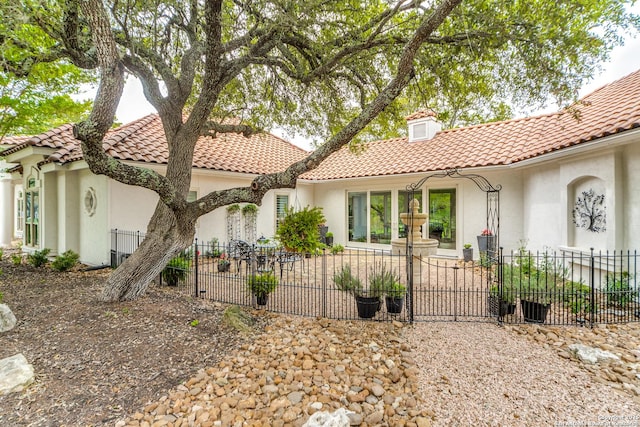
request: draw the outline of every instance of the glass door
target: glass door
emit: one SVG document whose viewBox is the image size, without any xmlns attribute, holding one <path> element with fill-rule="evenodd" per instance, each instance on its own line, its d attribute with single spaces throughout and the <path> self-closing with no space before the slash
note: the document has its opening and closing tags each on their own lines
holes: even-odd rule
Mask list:
<svg viewBox="0 0 640 427">
<path fill-rule="evenodd" d="M 439 248 L 446 249 L 456 249 L 456 189 L 429 189 L 429 238 L 440 240 Z"/>
</svg>

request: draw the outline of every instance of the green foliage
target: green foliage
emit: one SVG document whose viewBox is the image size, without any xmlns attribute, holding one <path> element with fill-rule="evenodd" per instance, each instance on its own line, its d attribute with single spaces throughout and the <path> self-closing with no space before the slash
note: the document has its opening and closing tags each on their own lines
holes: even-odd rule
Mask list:
<svg viewBox="0 0 640 427">
<path fill-rule="evenodd" d="M 333 280 L 335 285 L 337 289 L 344 292 L 349 293 L 355 296 L 362 294 L 363 285 L 359 278 L 353 275 L 352 273 L 350 264 L 347 263 L 343 265 L 340 271 L 334 273 Z"/>
<path fill-rule="evenodd" d="M 71 250 L 67 250 L 61 255 L 56 256 L 54 260 L 51 265 L 53 269 L 61 272 L 66 271 L 74 267 L 78 263 L 79 259 L 79 254 L 78 254 Z"/>
<path fill-rule="evenodd" d="M 4 254 L 3 248 L 0 248 L 0 261 L 3 257 L 3 253 Z"/>
<path fill-rule="evenodd" d="M 343 245 L 339 244 L 334 244 L 330 249 L 331 253 L 335 255 L 336 254 L 344 252 L 345 249 Z"/>
<path fill-rule="evenodd" d="M 607 275 L 605 289 L 607 293 L 607 300 L 609 304 L 621 307 L 625 307 L 636 299 L 640 294 L 638 288 L 634 289 L 632 282 L 633 277 L 628 272 L 624 271 L 616 274 L 612 273 Z"/>
<path fill-rule="evenodd" d="M 243 333 L 248 333 L 251 329 L 251 327 L 254 323 L 254 319 L 239 306 L 237 305 L 233 305 L 226 308 L 223 313 L 223 323 L 230 327 Z"/>
<path fill-rule="evenodd" d="M 463 246 L 464 249 L 468 249 L 472 248 L 472 244 L 469 243 L 465 243 Z"/>
<path fill-rule="evenodd" d="M 192 320 L 189 324 L 192 327 L 197 327 L 199 325 L 200 321 L 197 319 Z"/>
<path fill-rule="evenodd" d="M 168 285 L 173 286 L 177 285 L 178 282 L 184 280 L 190 268 L 191 264 L 190 260 L 182 256 L 177 256 L 169 261 L 169 262 L 162 272 L 162 278 Z"/>
<path fill-rule="evenodd" d="M 4 295 L 0 290 L 0 304 L 4 303 L 3 302 Z"/>
<path fill-rule="evenodd" d="M 253 204 L 248 204 L 242 207 L 242 213 L 244 216 L 257 215 L 258 211 L 258 209 L 257 205 Z"/>
<path fill-rule="evenodd" d="M 392 270 L 388 269 L 384 263 L 378 263 L 371 268 L 369 278 L 369 288 L 366 296 L 373 297 L 379 297 L 387 293 L 392 291 L 392 289 L 397 289 L 400 284 L 398 275 Z"/>
<path fill-rule="evenodd" d="M 35 267 L 40 267 L 44 265 L 48 262 L 48 255 L 51 249 L 45 248 L 35 252 L 27 256 L 27 260 L 29 264 Z"/>
<path fill-rule="evenodd" d="M 20 254 L 12 254 L 11 256 L 11 260 L 14 266 L 17 266 L 21 264 L 22 262 L 22 255 Z"/>
<path fill-rule="evenodd" d="M 277 277 L 271 272 L 264 272 L 266 273 L 254 274 L 248 277 L 247 282 L 247 286 L 249 290 L 253 295 L 258 296 L 264 296 L 269 294 L 273 292 L 277 287 L 279 282 Z"/>
<path fill-rule="evenodd" d="M 239 204 L 233 204 L 228 206 L 227 206 L 226 210 L 229 215 L 234 214 L 238 212 L 240 212 L 241 208 Z"/>
<path fill-rule="evenodd" d="M 389 285 L 385 290 L 385 294 L 389 297 L 396 298 L 402 298 L 405 296 L 406 292 L 406 287 L 400 283 L 398 282 L 394 282 L 394 283 Z"/>
<path fill-rule="evenodd" d="M 315 207 L 311 208 L 308 206 L 301 210 L 297 211 L 287 208 L 285 216 L 280 223 L 277 232 L 277 236 L 282 245 L 289 251 L 299 252 L 314 253 L 316 249 L 320 247 L 320 240 L 319 225 L 325 222 L 325 218 L 320 207 Z"/>
<path fill-rule="evenodd" d="M 325 237 L 330 238 L 334 237 L 334 234 L 333 233 L 329 231 L 329 233 L 328 231 L 325 235 Z"/>
</svg>

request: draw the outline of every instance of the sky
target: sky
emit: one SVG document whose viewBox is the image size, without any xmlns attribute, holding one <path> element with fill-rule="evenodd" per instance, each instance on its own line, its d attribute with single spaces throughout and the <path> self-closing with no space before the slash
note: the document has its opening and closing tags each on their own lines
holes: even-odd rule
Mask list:
<svg viewBox="0 0 640 427">
<path fill-rule="evenodd" d="M 630 37 L 625 38 L 625 44 L 616 48 L 611 52 L 609 61 L 602 64 L 602 71 L 594 76 L 593 80 L 584 86 L 579 92 L 580 98 L 603 86 L 640 69 L 640 36 Z M 123 95 L 116 113 L 117 120 L 122 123 L 127 123 L 156 111 L 144 98 L 141 84 L 137 79 L 129 77 L 125 86 Z M 557 106 L 549 105 L 548 107 L 535 112 L 529 115 L 549 113 L 558 110 Z M 310 149 L 310 143 L 306 140 L 301 138 L 290 141 L 306 149 Z M 636 14 L 640 14 L 640 3 L 628 9 Z M 276 130 L 272 133 L 283 136 L 283 134 Z"/>
</svg>

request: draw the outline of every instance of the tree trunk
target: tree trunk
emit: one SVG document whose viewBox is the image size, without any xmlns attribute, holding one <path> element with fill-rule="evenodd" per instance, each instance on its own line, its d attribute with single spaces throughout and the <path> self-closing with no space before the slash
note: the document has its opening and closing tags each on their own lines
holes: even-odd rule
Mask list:
<svg viewBox="0 0 640 427">
<path fill-rule="evenodd" d="M 150 222 L 145 239 L 132 255 L 111 274 L 104 287 L 101 298 L 104 301 L 112 302 L 136 299 L 145 293 L 151 283 L 162 271 L 169 261 L 185 248 L 192 244 L 195 233 L 194 221 L 184 221 L 180 226 L 173 212 L 160 201 Z"/>
</svg>

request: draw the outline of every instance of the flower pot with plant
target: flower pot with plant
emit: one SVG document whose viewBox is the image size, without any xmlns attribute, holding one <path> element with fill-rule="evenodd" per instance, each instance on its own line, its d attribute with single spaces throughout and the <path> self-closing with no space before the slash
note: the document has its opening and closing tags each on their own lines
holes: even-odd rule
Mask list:
<svg viewBox="0 0 640 427">
<path fill-rule="evenodd" d="M 327 232 L 325 236 L 325 244 L 330 247 L 333 246 L 333 242 L 334 236 L 332 232 Z"/>
<path fill-rule="evenodd" d="M 479 251 L 482 252 L 489 252 L 487 251 L 494 252 L 495 250 L 496 243 L 496 238 L 493 234 L 489 229 L 485 228 L 477 238 Z"/>
<path fill-rule="evenodd" d="M 395 283 L 389 284 L 385 290 L 385 303 L 387 308 L 387 312 L 394 314 L 399 314 L 402 310 L 406 294 L 406 287 L 400 283 L 396 281 Z"/>
<path fill-rule="evenodd" d="M 230 268 L 230 262 L 226 255 L 227 254 L 221 253 L 218 261 L 217 268 L 218 272 L 229 272 Z"/>
<path fill-rule="evenodd" d="M 267 304 L 269 294 L 275 291 L 278 285 L 278 278 L 271 272 L 264 272 L 266 273 L 254 274 L 248 277 L 247 282 L 247 286 L 250 292 L 255 296 L 257 305 L 262 306 Z"/>
<path fill-rule="evenodd" d="M 464 262 L 469 262 L 473 260 L 473 249 L 471 244 L 470 243 L 466 243 L 463 247 L 463 256 Z"/>
<path fill-rule="evenodd" d="M 488 304 L 490 314 L 502 317 L 502 316 L 514 314 L 516 306 L 515 303 L 515 290 L 508 284 L 502 286 L 494 285 L 489 289 Z"/>
</svg>

